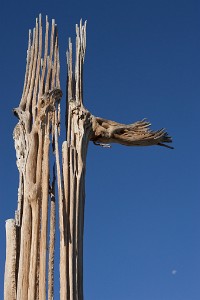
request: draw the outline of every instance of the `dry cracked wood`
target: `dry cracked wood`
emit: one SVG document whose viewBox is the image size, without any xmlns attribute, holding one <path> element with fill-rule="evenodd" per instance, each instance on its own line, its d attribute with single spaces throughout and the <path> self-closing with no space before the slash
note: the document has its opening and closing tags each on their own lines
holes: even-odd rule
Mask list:
<svg viewBox="0 0 200 300">
<path fill-rule="evenodd" d="M 69 38 L 69 48 L 67 52 L 67 63 L 68 67 L 67 86 L 66 140 L 62 146 L 62 169 L 60 160 L 58 139 L 60 130 L 60 100 L 62 96 L 59 76 L 60 70 L 57 29 L 54 19 L 52 23 L 51 33 L 49 38 L 49 23 L 46 17 L 46 24 L 44 46 L 42 36 L 42 21 L 40 16 L 33 31 L 29 33 L 26 70 L 22 97 L 18 108 L 12 110 L 19 120 L 14 130 L 15 145 L 19 175 L 18 206 L 14 220 L 9 221 L 6 226 L 7 250 L 5 273 L 5 299 L 14 300 L 35 300 L 54 299 L 54 262 L 56 223 L 55 185 L 57 184 L 60 239 L 60 300 L 83 300 L 83 240 L 84 218 L 86 158 L 89 141 L 105 147 L 112 143 L 117 143 L 128 146 L 141 146 L 158 145 L 173 148 L 165 144 L 171 143 L 171 138 L 164 129 L 153 131 L 149 130 L 150 123 L 144 120 L 128 125 L 93 116 L 83 105 L 83 69 L 86 47 L 86 23 L 76 26 L 76 47 L 75 70 L 73 72 L 72 43 Z M 52 171 L 50 165 L 50 144 L 52 144 L 55 157 L 55 166 Z M 49 256 L 47 260 L 48 245 L 47 239 L 48 230 L 50 234 L 49 247 Z M 53 174 L 52 184 L 50 187 L 50 178 Z M 55 179 L 55 168 L 57 175 L 57 183 Z"/>
<path fill-rule="evenodd" d="M 51 139 L 50 133 L 52 133 L 54 143 L 55 132 L 60 127 L 60 100 L 62 96 L 59 77 L 60 67 L 59 63 L 58 42 L 57 27 L 53 19 L 50 35 L 49 34 L 49 23 L 46 17 L 45 41 L 43 47 L 42 30 L 42 24 L 41 15 L 36 21 L 36 25 L 33 32 L 29 31 L 29 38 L 27 54 L 27 61 L 23 92 L 19 107 L 12 110 L 19 120 L 14 130 L 13 136 L 15 141 L 15 146 L 20 179 L 18 193 L 18 208 L 16 212 L 16 231 L 17 229 L 16 241 L 18 258 L 16 254 L 16 298 L 8 298 L 11 299 L 26 300 L 33 299 L 46 299 L 47 247 L 49 184 L 50 173 L 49 166 L 49 155 Z M 54 240 L 56 239 L 51 237 L 50 241 L 51 255 L 49 262 L 49 272 L 51 279 L 50 284 L 53 286 L 52 263 L 54 252 Z M 54 212 L 52 213 L 51 227 L 55 236 L 54 223 L 53 217 Z M 53 288 L 49 287 L 52 295 Z M 54 210 L 53 204 L 50 209 Z"/>
<path fill-rule="evenodd" d="M 164 143 L 171 143 L 171 137 L 162 129 L 154 132 L 149 130 L 150 124 L 145 120 L 128 125 L 123 124 L 93 116 L 83 105 L 83 66 L 85 54 L 86 40 L 86 22 L 83 26 L 81 21 L 79 26 L 76 27 L 76 55 L 75 74 L 73 74 L 72 61 L 72 43 L 69 39 L 69 48 L 67 53 L 68 75 L 67 134 L 67 139 L 63 144 L 63 165 L 65 216 L 65 228 L 64 233 L 67 243 L 66 253 L 65 257 L 66 261 L 66 278 L 67 282 L 66 291 L 67 299 L 74 300 L 76 299 L 83 300 L 83 226 L 84 224 L 85 178 L 86 154 L 89 141 L 93 141 L 96 144 L 104 146 L 111 143 L 117 143 L 128 146 L 141 146 L 158 145 L 173 148 Z"/>
<path fill-rule="evenodd" d="M 116 143 L 121 144 L 127 146 L 145 146 L 156 145 L 163 146 L 174 149 L 164 143 L 171 143 L 172 141 L 171 137 L 167 134 L 165 130 L 163 129 L 156 131 L 152 131 L 148 128 L 151 124 L 148 121 L 144 119 L 141 121 L 126 125 L 127 124 L 122 124 L 112 121 L 97 117 L 93 117 L 92 123 L 93 133 L 91 139 L 95 144 L 101 143 L 103 145 L 109 143 Z"/>
</svg>

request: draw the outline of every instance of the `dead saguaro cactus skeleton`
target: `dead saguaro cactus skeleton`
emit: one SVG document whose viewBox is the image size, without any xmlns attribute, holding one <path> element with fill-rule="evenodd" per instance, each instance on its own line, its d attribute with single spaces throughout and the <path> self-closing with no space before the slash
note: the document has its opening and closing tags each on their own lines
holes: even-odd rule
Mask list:
<svg viewBox="0 0 200 300">
<path fill-rule="evenodd" d="M 67 85 L 66 141 L 62 144 L 62 170 L 60 164 L 58 140 L 60 128 L 60 100 L 62 96 L 59 77 L 60 70 L 57 28 L 53 19 L 50 37 L 48 20 L 46 17 L 46 28 L 43 48 L 41 15 L 38 17 L 34 30 L 29 35 L 26 72 L 23 92 L 19 107 L 12 110 L 19 120 L 14 130 L 14 136 L 19 174 L 18 205 L 14 219 L 7 220 L 6 227 L 6 237 L 7 245 L 6 254 L 4 296 L 5 300 L 53 299 L 54 274 L 55 214 L 56 216 L 55 187 L 57 183 L 59 218 L 60 240 L 60 299 L 83 300 L 83 236 L 85 192 L 85 175 L 87 148 L 90 141 L 98 145 L 106 147 L 111 143 L 117 143 L 128 146 L 143 146 L 156 145 L 170 147 L 164 143 L 170 143 L 171 139 L 163 129 L 154 132 L 149 129 L 149 123 L 145 120 L 127 125 L 93 116 L 83 105 L 83 68 L 86 46 L 86 23 L 76 26 L 76 47 L 75 70 L 73 70 L 72 43 L 70 39 L 67 54 L 67 64 L 68 68 Z M 50 143 L 55 155 L 56 177 L 54 167 L 50 169 Z M 48 232 L 50 232 L 49 244 L 47 242 Z M 48 265 L 47 264 L 47 254 L 49 254 Z"/>
<path fill-rule="evenodd" d="M 5 277 L 5 299 L 45 299 L 46 295 L 46 285 L 47 235 L 48 203 L 50 190 L 49 151 L 50 143 L 56 144 L 60 121 L 60 101 L 62 94 L 60 88 L 59 71 L 60 73 L 58 42 L 57 28 L 54 19 L 52 22 L 51 32 L 49 36 L 49 22 L 46 18 L 46 26 L 45 39 L 43 48 L 42 31 L 42 21 L 40 16 L 36 21 L 36 25 L 32 32 L 29 30 L 29 38 L 27 54 L 27 61 L 23 93 L 19 106 L 12 110 L 19 120 L 14 130 L 13 137 L 14 137 L 17 160 L 17 165 L 19 172 L 18 206 L 15 216 L 15 220 L 6 227 L 9 229 L 15 223 L 14 227 L 16 232 L 11 231 L 7 231 L 8 238 L 11 233 L 16 246 L 16 250 L 12 252 L 12 259 L 15 260 L 15 271 L 10 279 L 13 285 L 9 285 Z M 52 199 L 50 212 L 51 218 L 50 249 L 54 248 L 54 231 L 55 222 L 53 222 L 55 213 L 53 200 Z M 54 250 L 48 253 L 50 254 L 48 267 L 49 278 L 52 278 L 53 262 L 53 254 Z M 11 258 L 7 255 L 5 274 L 9 274 L 8 265 Z M 48 287 L 49 299 L 51 298 L 53 283 Z M 9 295 L 9 289 L 12 287 L 13 293 L 11 298 Z M 53 189 L 51 192 L 51 200 L 53 197 Z"/>
</svg>

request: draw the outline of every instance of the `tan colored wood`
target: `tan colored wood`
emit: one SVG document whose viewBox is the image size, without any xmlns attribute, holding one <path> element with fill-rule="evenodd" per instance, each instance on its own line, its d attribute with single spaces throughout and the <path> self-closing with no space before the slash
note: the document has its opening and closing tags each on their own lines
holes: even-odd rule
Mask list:
<svg viewBox="0 0 200 300">
<path fill-rule="evenodd" d="M 29 38 L 27 56 L 27 62 L 23 92 L 19 107 L 13 110 L 19 120 L 14 131 L 14 136 L 17 159 L 17 164 L 20 174 L 20 178 L 18 196 L 18 208 L 16 214 L 16 223 L 18 227 L 20 242 L 17 240 L 17 253 L 19 253 L 19 263 L 16 267 L 15 274 L 17 281 L 16 296 L 18 300 L 46 299 L 46 279 L 47 267 L 46 263 L 47 257 L 48 209 L 50 172 L 49 163 L 50 130 L 52 131 L 53 139 L 53 143 L 59 137 L 55 137 L 56 130 L 54 128 L 60 128 L 57 120 L 55 124 L 55 115 L 60 117 L 60 99 L 62 95 L 59 76 L 60 67 L 59 63 L 57 31 L 54 19 L 52 23 L 49 54 L 48 53 L 48 45 L 49 25 L 47 17 L 44 47 L 44 55 L 42 59 L 42 24 L 41 15 L 36 21 L 36 25 L 33 31 L 33 36 L 29 31 Z M 54 203 L 51 203 L 51 212 L 50 241 L 51 253 L 49 257 L 49 278 L 50 284 L 49 297 L 53 296 L 53 273 L 55 230 L 55 208 Z"/>
<path fill-rule="evenodd" d="M 6 260 L 5 264 L 4 285 L 4 300 L 16 300 L 16 267 L 17 249 L 17 245 L 16 226 L 15 221 L 14 219 L 10 219 L 6 221 Z"/>
<path fill-rule="evenodd" d="M 48 126 L 45 134 L 44 141 L 43 157 L 42 166 L 42 193 L 41 214 L 41 222 L 40 243 L 40 257 L 39 284 L 39 299 L 46 299 L 46 276 L 47 244 L 47 236 L 48 214 L 48 210 L 49 188 L 49 175 L 50 177 L 49 170 L 49 146 L 50 142 L 49 135 L 49 126 Z"/>
<path fill-rule="evenodd" d="M 50 34 L 48 18 L 46 20 L 44 43 L 42 37 L 42 20 L 40 15 L 33 30 L 29 32 L 26 69 L 22 97 L 18 108 L 12 110 L 18 119 L 13 135 L 15 145 L 19 175 L 18 204 L 14 220 L 8 220 L 6 224 L 6 238 L 7 242 L 6 255 L 4 294 L 5 300 L 52 300 L 54 296 L 54 257 L 55 251 L 56 219 L 55 185 L 57 185 L 60 240 L 60 300 L 83 300 L 83 249 L 86 159 L 88 145 L 90 141 L 97 145 L 109 147 L 111 143 L 117 143 L 128 146 L 141 146 L 158 145 L 173 148 L 167 145 L 173 141 L 164 129 L 153 131 L 149 129 L 150 123 L 144 120 L 128 125 L 94 116 L 84 107 L 83 90 L 83 67 L 86 49 L 86 22 L 76 25 L 76 43 L 75 66 L 73 70 L 72 43 L 70 38 L 67 54 L 67 66 L 68 70 L 67 83 L 66 141 L 62 143 L 62 164 L 60 157 L 59 146 L 60 124 L 60 101 L 62 94 L 60 87 L 60 70 L 58 36 L 57 27 L 53 19 Z M 51 150 L 51 145 L 55 156 L 55 166 L 52 171 L 50 162 Z M 47 241 L 48 231 L 50 236 L 48 246 Z M 49 185 L 53 174 L 52 185 Z"/>
<path fill-rule="evenodd" d="M 147 146 L 156 145 L 163 146 L 174 149 L 164 143 L 171 143 L 172 141 L 171 137 L 167 134 L 165 130 L 163 129 L 156 131 L 152 131 L 149 129 L 150 123 L 146 120 L 139 121 L 128 125 L 119 123 L 101 118 L 97 117 L 93 117 L 92 124 L 93 130 L 93 134 L 91 138 L 92 141 L 97 144 L 100 143 L 103 145 L 109 143 L 116 143 L 121 144 L 127 146 Z"/>
<path fill-rule="evenodd" d="M 67 279 L 66 266 L 66 247 L 64 233 L 64 221 L 63 214 L 64 210 L 63 201 L 63 194 L 62 183 L 60 166 L 60 162 L 58 144 L 58 140 L 57 119 L 57 112 L 55 112 L 55 154 L 56 158 L 57 176 L 58 189 L 59 205 L 59 218 L 60 238 L 60 299 L 62 300 L 67 299 L 67 284 L 66 277 Z"/>
<path fill-rule="evenodd" d="M 51 201 L 50 210 L 50 232 L 49 247 L 49 251 L 48 270 L 48 300 L 50 300 L 54 299 L 54 263 L 55 247 L 55 243 L 56 223 L 56 215 L 55 196 L 55 184 L 56 180 L 55 173 L 55 168 L 53 168 L 53 178 L 52 185 L 50 191 L 50 197 Z"/>
<path fill-rule="evenodd" d="M 84 205 L 85 197 L 84 193 L 86 156 L 88 144 L 92 133 L 92 118 L 90 113 L 83 107 L 83 89 L 82 85 L 83 73 L 83 65 L 85 53 L 86 39 L 86 22 L 83 26 L 81 21 L 79 26 L 76 24 L 76 55 L 75 74 L 73 77 L 72 62 L 72 44 L 69 38 L 69 48 L 67 53 L 68 73 L 68 101 L 67 106 L 68 110 L 67 119 L 67 141 L 63 143 L 63 172 L 66 207 L 68 207 L 67 218 L 70 223 L 66 222 L 67 241 L 68 245 L 67 252 L 68 263 L 67 264 L 68 270 L 69 298 L 70 300 L 79 299 L 83 299 L 83 235 L 84 213 Z"/>
<path fill-rule="evenodd" d="M 154 131 L 149 130 L 149 123 L 145 120 L 128 125 L 122 124 L 112 121 L 107 120 L 91 115 L 83 105 L 83 68 L 86 46 L 86 23 L 83 25 L 81 20 L 80 26 L 76 25 L 76 55 L 75 72 L 73 75 L 72 64 L 72 44 L 69 38 L 69 47 L 67 53 L 68 75 L 68 101 L 67 106 L 68 110 L 67 117 L 67 141 L 63 143 L 63 167 L 64 187 L 66 206 L 68 209 L 66 216 L 70 223 L 66 222 L 66 232 L 68 232 L 67 243 L 68 241 L 67 255 L 68 261 L 67 265 L 68 269 L 68 274 L 67 279 L 69 282 L 69 300 L 76 300 L 74 299 L 83 300 L 83 239 L 84 217 L 85 187 L 85 172 L 87 148 L 89 141 L 93 141 L 96 145 L 109 146 L 110 143 L 118 143 L 129 146 L 139 146 L 157 145 L 170 147 L 164 143 L 170 143 L 171 139 L 164 130 Z"/>
</svg>

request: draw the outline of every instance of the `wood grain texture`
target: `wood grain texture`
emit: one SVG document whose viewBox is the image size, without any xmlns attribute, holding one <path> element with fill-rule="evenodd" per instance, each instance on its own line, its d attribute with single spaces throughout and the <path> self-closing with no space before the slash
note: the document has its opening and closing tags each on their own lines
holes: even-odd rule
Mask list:
<svg viewBox="0 0 200 300">
<path fill-rule="evenodd" d="M 16 264 L 17 256 L 17 239 L 16 228 L 16 224 L 14 219 L 10 219 L 6 221 L 6 260 L 5 264 L 4 285 L 4 300 L 16 300 L 16 270 L 17 262 Z"/>
<path fill-rule="evenodd" d="M 61 119 L 60 102 L 62 95 L 60 87 L 60 67 L 57 25 L 53 19 L 50 29 L 48 17 L 45 22 L 44 40 L 41 14 L 36 20 L 35 28 L 29 33 L 26 68 L 22 96 L 18 107 L 13 110 L 14 114 L 19 120 L 13 132 L 19 175 L 18 202 L 14 220 L 8 220 L 6 224 L 6 254 L 4 296 L 5 300 L 54 300 L 54 264 L 56 229 L 56 209 L 58 209 L 59 222 L 60 284 L 60 300 L 83 300 L 83 250 L 86 160 L 88 145 L 90 141 L 104 147 L 109 147 L 112 142 L 127 146 L 145 146 L 156 145 L 171 148 L 168 144 L 173 141 L 164 129 L 154 131 L 150 130 L 150 124 L 146 119 L 130 124 L 124 124 L 94 116 L 84 107 L 83 86 L 83 71 L 86 49 L 86 22 L 76 26 L 75 67 L 73 67 L 72 42 L 70 38 L 67 53 L 67 90 L 66 113 L 66 139 L 62 145 L 62 154 L 59 147 L 60 123 Z M 56 190 L 58 195 L 57 206 L 55 200 Z M 49 245 L 47 237 L 49 233 Z"/>
<path fill-rule="evenodd" d="M 47 17 L 43 48 L 42 20 L 41 15 L 36 20 L 36 24 L 34 30 L 29 32 L 29 37 L 27 55 L 27 62 L 22 97 L 19 106 L 12 110 L 18 119 L 13 135 L 15 145 L 17 160 L 17 165 L 19 172 L 18 207 L 15 215 L 17 228 L 18 232 L 16 245 L 19 256 L 19 262 L 16 266 L 15 272 L 16 280 L 16 298 L 21 300 L 46 299 L 48 289 L 51 298 L 53 294 L 53 272 L 55 232 L 55 221 L 54 223 L 55 210 L 54 203 L 51 203 L 50 247 L 51 251 L 49 266 L 50 288 L 46 289 L 47 277 L 47 240 L 48 228 L 49 196 L 50 192 L 49 181 L 51 175 L 49 162 L 50 150 L 50 144 L 58 143 L 58 133 L 60 126 L 60 101 L 62 94 L 60 87 L 60 70 L 57 26 L 54 19 L 52 22 L 51 30 L 49 39 L 49 23 Z"/>
</svg>

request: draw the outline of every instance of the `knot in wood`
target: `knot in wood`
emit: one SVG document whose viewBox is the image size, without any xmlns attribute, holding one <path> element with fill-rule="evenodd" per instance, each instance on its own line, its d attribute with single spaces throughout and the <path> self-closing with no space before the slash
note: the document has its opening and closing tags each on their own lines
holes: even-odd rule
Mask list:
<svg viewBox="0 0 200 300">
<path fill-rule="evenodd" d="M 62 96 L 62 92 L 60 89 L 56 88 L 52 90 L 51 90 L 48 92 L 44 93 L 41 97 L 38 102 L 38 108 L 37 115 L 40 119 L 40 121 L 44 121 L 46 116 L 48 112 L 52 112 L 55 111 L 56 107 L 56 102 L 57 104 L 60 100 Z"/>
</svg>

